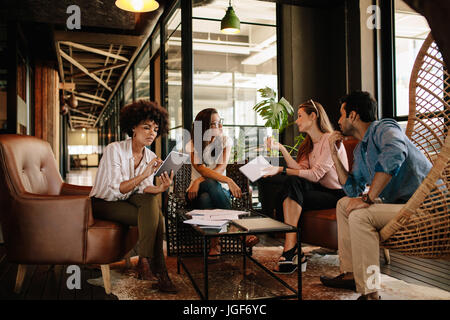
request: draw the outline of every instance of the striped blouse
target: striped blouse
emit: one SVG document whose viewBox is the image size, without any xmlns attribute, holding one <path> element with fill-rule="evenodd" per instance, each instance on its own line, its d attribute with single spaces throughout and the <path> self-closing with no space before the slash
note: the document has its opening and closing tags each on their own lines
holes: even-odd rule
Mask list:
<svg viewBox="0 0 450 320">
<path fill-rule="evenodd" d="M 134 193 L 143 193 L 145 188 L 149 186 L 153 186 L 154 176 L 153 174 L 141 182 L 136 188 L 125 194 L 122 194 L 119 189 L 121 183 L 142 174 L 148 163 L 157 156 L 149 148 L 144 148 L 144 155 L 138 167 L 134 170 L 134 160 L 132 152 L 132 139 L 129 138 L 123 141 L 110 143 L 104 150 L 99 166 L 94 185 L 90 193 L 90 197 L 94 197 L 103 199 L 109 201 L 126 200 Z"/>
</svg>

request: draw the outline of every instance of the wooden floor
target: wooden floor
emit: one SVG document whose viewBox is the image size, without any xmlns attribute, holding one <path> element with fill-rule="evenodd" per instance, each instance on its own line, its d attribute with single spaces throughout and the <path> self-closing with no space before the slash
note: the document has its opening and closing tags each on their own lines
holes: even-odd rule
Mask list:
<svg viewBox="0 0 450 320">
<path fill-rule="evenodd" d="M 384 255 L 380 253 L 380 268 L 382 273 L 404 281 L 409 283 L 439 288 L 450 292 L 450 261 L 427 259 L 423 259 L 405 256 L 390 250 L 391 264 L 387 266 L 384 262 Z"/>
<path fill-rule="evenodd" d="M 67 266 L 50 266 L 44 265 L 34 266 L 32 265 L 27 267 L 27 274 L 24 281 L 21 293 L 17 295 L 13 293 L 14 284 L 17 271 L 17 265 L 9 263 L 6 260 L 4 245 L 0 244 L 0 300 L 109 300 L 116 300 L 117 298 L 112 295 L 106 295 L 102 287 L 87 285 L 85 281 L 82 285 L 80 290 L 69 290 L 66 284 L 67 280 L 70 275 L 66 273 Z M 380 254 L 381 272 L 409 283 L 439 288 L 450 292 L 450 262 L 434 260 L 417 259 L 403 256 L 391 251 L 391 265 L 384 265 L 384 256 Z M 101 276 L 100 270 L 86 267 L 81 267 L 81 279 L 97 278 Z M 274 246 L 282 245 L 282 239 L 267 237 L 262 239 L 258 245 Z M 324 253 L 330 253 L 327 249 Z"/>
<path fill-rule="evenodd" d="M 67 266 L 57 265 L 58 266 L 38 265 L 40 266 L 31 265 L 27 266 L 27 273 L 23 284 L 21 293 L 16 295 L 13 291 L 17 269 L 17 265 L 6 262 L 4 245 L 0 245 L 0 300 L 118 300 L 114 295 L 106 295 L 102 287 L 81 284 L 81 290 L 69 290 L 66 285 L 67 279 L 70 275 L 66 273 Z M 85 267 L 81 267 L 81 279 L 97 278 L 101 276 L 101 271 L 97 269 L 92 269 Z"/>
</svg>

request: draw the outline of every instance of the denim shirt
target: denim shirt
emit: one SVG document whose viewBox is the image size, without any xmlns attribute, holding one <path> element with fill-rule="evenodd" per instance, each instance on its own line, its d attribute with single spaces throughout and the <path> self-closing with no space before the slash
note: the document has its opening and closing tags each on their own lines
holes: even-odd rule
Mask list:
<svg viewBox="0 0 450 320">
<path fill-rule="evenodd" d="M 353 197 L 359 196 L 365 189 L 366 184 L 371 184 L 376 172 L 384 172 L 392 175 L 392 179 L 379 195 L 379 196 L 384 203 L 406 203 L 416 190 L 431 169 L 432 165 L 422 152 L 418 149 L 413 144 L 402 131 L 398 123 L 392 119 L 383 119 L 381 120 L 372 122 L 365 134 L 361 142 L 355 147 L 353 169 L 343 187 L 343 189 L 348 196 Z"/>
</svg>

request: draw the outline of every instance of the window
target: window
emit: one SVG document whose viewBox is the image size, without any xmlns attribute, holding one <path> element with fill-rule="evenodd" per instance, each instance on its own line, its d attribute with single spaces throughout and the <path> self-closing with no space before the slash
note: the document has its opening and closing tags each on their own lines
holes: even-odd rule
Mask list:
<svg viewBox="0 0 450 320">
<path fill-rule="evenodd" d="M 276 27 L 276 4 L 252 0 L 246 0 L 233 3 L 235 11 L 241 22 L 241 33 L 234 35 L 225 35 L 220 32 L 220 22 L 228 5 L 228 1 L 216 1 L 210 4 L 193 9 L 193 52 L 194 68 L 193 83 L 194 87 L 193 108 L 194 117 L 201 109 L 215 107 L 224 119 L 224 125 L 263 125 L 264 121 L 251 109 L 260 98 L 256 90 L 267 86 L 277 91 L 277 50 Z"/>
<path fill-rule="evenodd" d="M 417 55 L 426 37 L 428 36 L 430 29 L 425 18 L 413 10 L 401 0 L 395 0 L 395 59 L 396 89 L 396 112 L 395 116 L 407 116 L 409 112 L 409 82 L 413 66 Z"/>
<path fill-rule="evenodd" d="M 140 55 L 135 64 L 135 75 L 136 79 L 135 83 L 136 91 L 136 100 L 143 99 L 150 99 L 150 80 L 149 49 L 149 45 L 147 44 L 140 54 Z"/>
<path fill-rule="evenodd" d="M 124 84 L 124 105 L 126 105 L 132 102 L 133 102 L 133 77 L 132 70 L 130 69 L 125 79 Z"/>
<path fill-rule="evenodd" d="M 165 26 L 165 40 L 164 44 L 165 58 L 165 79 L 166 83 L 165 87 L 165 104 L 168 108 L 169 120 L 169 129 L 170 127 L 168 146 L 170 151 L 175 145 L 177 135 L 180 136 L 182 129 L 182 99 L 181 85 L 182 73 L 181 68 L 182 62 L 181 33 L 181 9 L 177 8 L 168 21 Z"/>
<path fill-rule="evenodd" d="M 226 35 L 221 33 L 220 24 L 228 6 L 228 1 L 223 0 L 213 2 L 206 5 L 193 8 L 193 17 L 192 26 L 194 74 L 193 79 L 193 119 L 204 108 L 216 108 L 224 122 L 224 133 L 235 140 L 230 161 L 241 161 L 245 158 L 256 156 L 256 152 L 262 144 L 262 137 L 266 134 L 265 122 L 253 109 L 254 104 L 262 100 L 257 90 L 267 86 L 278 92 L 277 60 L 276 3 L 251 0 L 235 1 L 233 7 L 240 21 L 241 33 L 234 35 Z"/>
<path fill-rule="evenodd" d="M 161 31 L 157 30 L 151 40 L 151 56 L 152 58 L 159 49 L 160 47 L 160 32 Z"/>
</svg>

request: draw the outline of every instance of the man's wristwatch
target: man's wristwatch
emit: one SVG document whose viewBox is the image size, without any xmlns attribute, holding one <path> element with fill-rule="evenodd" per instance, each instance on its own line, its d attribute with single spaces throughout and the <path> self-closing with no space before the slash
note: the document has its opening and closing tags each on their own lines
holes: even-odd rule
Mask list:
<svg viewBox="0 0 450 320">
<path fill-rule="evenodd" d="M 370 199 L 370 198 L 368 194 L 363 194 L 361 200 L 362 198 L 362 201 L 370 205 L 375 203 Z"/>
<path fill-rule="evenodd" d="M 281 173 L 282 175 L 286 175 L 287 171 L 286 173 L 287 168 L 288 167 L 284 166 L 282 172 Z"/>
</svg>

